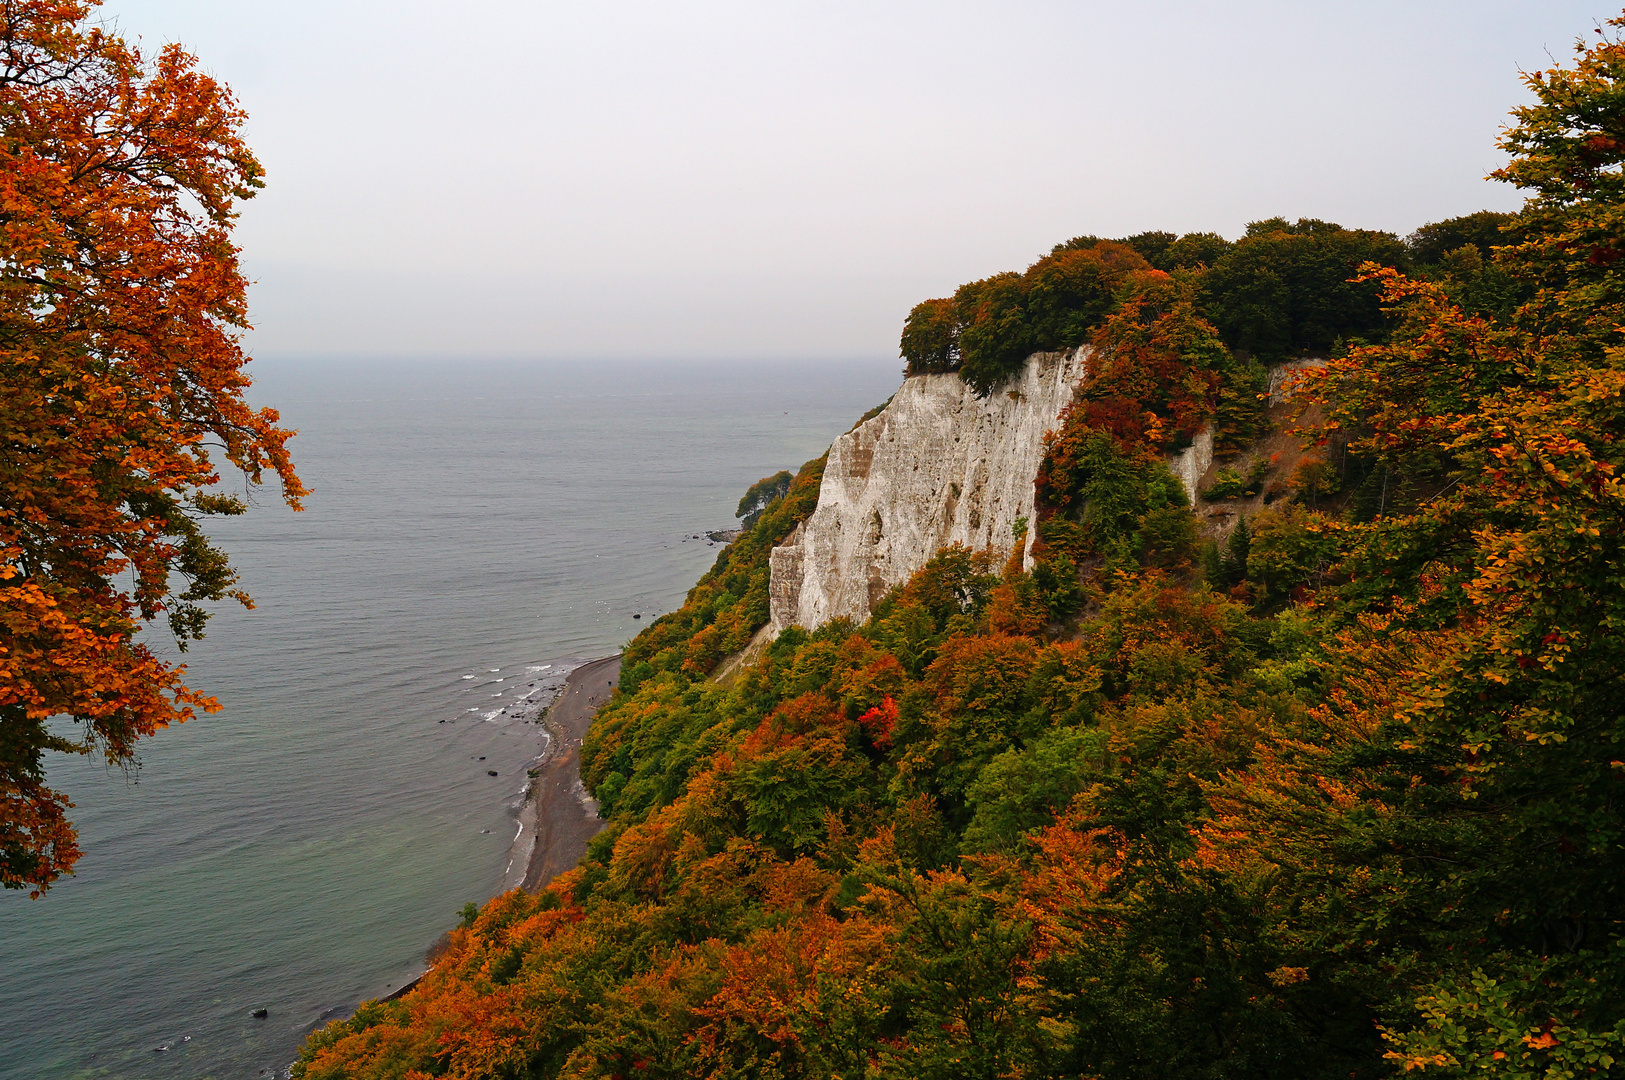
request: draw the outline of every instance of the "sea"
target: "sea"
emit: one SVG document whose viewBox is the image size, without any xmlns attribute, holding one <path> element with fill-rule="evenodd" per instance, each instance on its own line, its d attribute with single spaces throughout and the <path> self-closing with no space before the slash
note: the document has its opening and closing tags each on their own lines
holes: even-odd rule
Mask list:
<svg viewBox="0 0 1625 1080">
<path fill-rule="evenodd" d="M 425 969 L 424 954 L 469 901 L 484 901 L 513 881 L 513 840 L 526 771 L 546 737 L 513 703 L 548 691 L 573 664 L 615 653 L 654 616 L 674 609 L 722 549 L 705 534 L 733 526 L 737 500 L 756 479 L 814 458 L 901 382 L 897 360 L 593 362 L 272 358 L 254 361 L 251 401 L 280 409 L 300 476 L 313 491 L 303 512 L 291 513 L 268 487 L 250 491 L 250 513 L 210 523 L 257 606 L 224 605 L 184 657 L 189 685 L 216 696 L 223 707 L 146 739 L 133 770 L 67 754 L 52 757 L 47 779 L 70 796 L 84 854 L 77 871 L 36 901 L 23 892 L 0 892 L 0 1079 L 281 1077 L 309 1031 L 401 986 Z M 154 648 L 174 657 L 174 643 L 147 631 Z"/>
</svg>

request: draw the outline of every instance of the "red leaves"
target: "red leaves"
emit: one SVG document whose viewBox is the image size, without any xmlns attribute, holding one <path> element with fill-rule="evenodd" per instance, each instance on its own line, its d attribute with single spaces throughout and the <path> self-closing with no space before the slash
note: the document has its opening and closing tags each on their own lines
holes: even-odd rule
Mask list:
<svg viewBox="0 0 1625 1080">
<path fill-rule="evenodd" d="M 892 742 L 892 731 L 898 721 L 898 710 L 895 700 L 887 695 L 881 705 L 871 709 L 860 716 L 858 722 L 875 746 L 882 749 L 890 749 Z"/>
</svg>

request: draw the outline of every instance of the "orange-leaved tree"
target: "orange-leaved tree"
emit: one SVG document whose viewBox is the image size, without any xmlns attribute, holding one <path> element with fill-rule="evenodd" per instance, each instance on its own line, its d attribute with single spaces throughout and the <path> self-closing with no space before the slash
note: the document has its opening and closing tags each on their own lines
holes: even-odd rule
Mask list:
<svg viewBox="0 0 1625 1080">
<path fill-rule="evenodd" d="M 249 408 L 239 335 L 246 324 L 246 286 L 231 239 L 236 204 L 261 187 L 261 168 L 240 137 L 245 115 L 226 88 L 197 70 L 195 59 L 174 45 L 152 57 L 89 21 L 95 0 L 0 0 L 0 884 L 40 893 L 72 867 L 79 854 L 64 795 L 44 782 L 45 751 L 100 752 L 113 764 L 129 764 L 138 738 L 217 705 L 181 683 L 184 668 L 159 660 L 135 637 L 140 625 L 163 618 L 179 644 L 201 637 L 208 613 L 199 605 L 228 596 L 248 602 L 227 559 L 200 530 L 201 516 L 243 512 L 242 499 L 214 492 L 223 462 L 258 484 L 270 470 L 294 508 L 305 493 L 291 467 L 276 412 Z"/>
</svg>

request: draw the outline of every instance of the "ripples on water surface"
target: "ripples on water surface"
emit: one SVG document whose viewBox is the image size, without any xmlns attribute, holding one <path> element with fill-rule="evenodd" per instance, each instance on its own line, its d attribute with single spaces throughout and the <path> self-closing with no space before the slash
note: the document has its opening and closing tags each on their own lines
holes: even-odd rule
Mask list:
<svg viewBox="0 0 1625 1080">
<path fill-rule="evenodd" d="M 54 760 L 49 779 L 74 798 L 84 854 L 79 873 L 39 901 L 0 893 L 0 1078 L 253 1076 L 280 1072 L 314 1023 L 388 991 L 420 970 L 422 953 L 464 902 L 499 890 L 525 764 L 541 747 L 538 727 L 480 717 L 572 661 L 615 652 L 651 614 L 671 610 L 720 549 L 683 537 L 731 525 L 738 496 L 760 476 L 807 461 L 898 385 L 896 362 L 545 365 L 541 363 L 257 362 L 254 400 L 281 408 L 302 477 L 315 491 L 304 514 L 289 513 L 263 492 L 253 512 L 214 528 L 259 605 L 253 612 L 222 608 L 188 658 L 191 685 L 217 695 L 226 708 L 149 739 L 134 782 L 82 758 Z"/>
</svg>

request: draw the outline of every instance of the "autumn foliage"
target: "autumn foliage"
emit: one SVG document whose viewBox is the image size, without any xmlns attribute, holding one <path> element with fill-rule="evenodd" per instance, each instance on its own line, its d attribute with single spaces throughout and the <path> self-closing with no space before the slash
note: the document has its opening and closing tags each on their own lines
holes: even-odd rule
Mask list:
<svg viewBox="0 0 1625 1080">
<path fill-rule="evenodd" d="M 1615 312 L 1625 299 L 1610 253 L 1625 195 L 1625 48 L 1606 35 L 1565 67 L 1529 77 L 1538 104 L 1517 112 L 1505 175 L 1533 197 L 1488 262 L 1519 282 L 1519 304 L 1497 317 L 1484 264 L 1413 274 L 1368 261 L 1333 299 L 1378 302 L 1382 340 L 1350 341 L 1298 375 L 1299 422 L 1323 453 L 1254 523 L 1194 560 L 1191 510 L 1162 461 L 1198 423 L 1224 423 L 1226 385 L 1245 365 L 1201 305 L 1171 233 L 1131 238 L 1169 271 L 1131 270 L 1089 332 L 1102 360 L 1047 448 L 1037 566 L 951 547 L 876 605 L 869 623 L 786 631 L 726 685 L 703 677 L 707 629 L 736 642 L 759 622 L 740 611 L 768 549 L 811 506 L 796 488 L 692 594 L 683 615 L 631 645 L 640 669 L 598 716 L 582 765 L 610 820 L 582 863 L 537 895 L 509 893 L 486 904 L 416 991 L 313 1034 L 296 1072 L 313 1077 L 1035 1077 L 1361 1080 L 1397 1074 L 1511 1079 L 1616 1076 L 1625 1066 L 1625 720 L 1625 341 Z M 978 294 L 990 318 L 1020 294 L 1008 277 Z"/>
<path fill-rule="evenodd" d="M 89 22 L 91 3 L 9 0 L 0 7 L 0 599 L 0 883 L 39 892 L 72 867 L 78 853 L 64 795 L 44 786 L 44 751 L 99 752 L 113 765 L 130 762 L 138 739 L 215 703 L 182 684 L 182 668 L 162 662 L 135 638 L 138 626 L 162 618 L 179 643 L 203 636 L 204 602 L 231 596 L 247 602 L 224 555 L 210 544 L 197 523 L 201 515 L 242 513 L 241 499 L 212 492 L 227 465 L 256 484 L 273 471 L 293 506 L 304 492 L 291 468 L 275 412 L 248 408 L 239 334 L 246 324 L 245 285 L 230 238 L 236 204 L 260 188 L 261 168 L 239 138 L 244 115 L 229 93 L 175 45 L 150 56 Z M 48 727 L 51 717 L 72 719 L 74 728 Z"/>
</svg>

